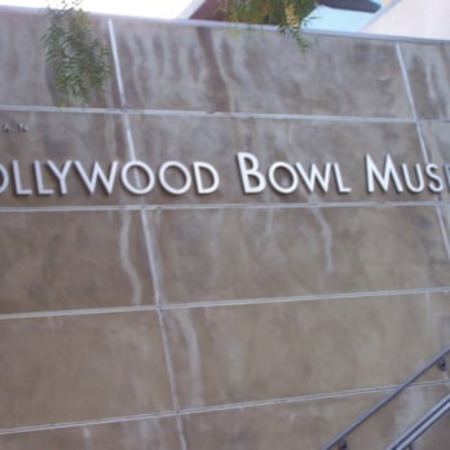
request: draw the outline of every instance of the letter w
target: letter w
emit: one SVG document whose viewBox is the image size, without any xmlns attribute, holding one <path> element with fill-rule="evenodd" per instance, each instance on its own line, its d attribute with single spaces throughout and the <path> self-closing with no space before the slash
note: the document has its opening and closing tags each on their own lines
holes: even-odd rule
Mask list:
<svg viewBox="0 0 450 450">
<path fill-rule="evenodd" d="M 329 186 L 332 166 L 330 163 L 326 163 L 324 170 L 324 174 L 321 173 L 315 163 L 311 164 L 309 173 L 308 175 L 300 162 L 295 164 L 297 170 L 299 173 L 302 180 L 306 186 L 310 193 L 314 192 L 316 184 L 319 184 L 322 189 L 325 193 L 329 191 Z"/>
<path fill-rule="evenodd" d="M 79 161 L 74 161 L 74 164 L 88 191 L 92 194 L 96 191 L 99 180 L 108 194 L 111 194 L 113 190 L 115 179 L 117 173 L 118 165 L 117 161 L 112 162 L 109 170 L 109 174 L 107 176 L 101 167 L 98 162 L 95 162 L 92 168 L 90 176 L 87 174 L 81 162 Z"/>
</svg>

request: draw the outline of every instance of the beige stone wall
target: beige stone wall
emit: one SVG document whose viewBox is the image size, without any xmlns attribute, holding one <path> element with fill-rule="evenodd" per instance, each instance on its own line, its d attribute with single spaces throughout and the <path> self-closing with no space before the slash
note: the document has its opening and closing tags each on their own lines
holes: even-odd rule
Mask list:
<svg viewBox="0 0 450 450">
<path fill-rule="evenodd" d="M 228 450 L 317 449 L 450 342 L 450 209 L 448 193 L 366 192 L 363 166 L 367 152 L 380 165 L 388 152 L 396 163 L 450 164 L 449 46 L 313 35 L 306 54 L 271 30 L 119 19 L 96 19 L 95 29 L 110 48 L 114 72 L 104 99 L 86 108 L 57 107 L 39 41 L 45 22 L 39 15 L 2 10 L 0 16 L 0 125 L 9 124 L 12 131 L 0 134 L 0 165 L 20 160 L 24 186 L 34 190 L 31 162 L 80 160 L 84 165 L 141 159 L 156 169 L 171 158 L 189 166 L 195 160 L 213 163 L 222 177 L 219 191 L 209 195 L 169 195 L 158 185 L 147 195 L 133 196 L 117 185 L 110 196 L 101 189 L 91 195 L 73 173 L 67 179 L 68 195 L 58 195 L 55 180 L 46 171 L 43 181 L 56 195 L 15 196 L 9 189 L 0 196 L 0 444 L 1 450 L 142 450 Z M 262 194 L 243 195 L 235 154 L 241 150 L 258 156 L 263 172 L 275 161 L 314 163 L 338 162 L 352 193 L 309 192 L 303 187 L 288 196 L 267 188 Z M 350 437 L 351 449 L 381 449 L 449 391 L 448 374 L 432 369 L 413 388 Z M 436 449 L 448 442 L 448 428 L 443 425 L 421 439 L 419 449 Z M 16 132 L 18 123 L 29 124 L 27 133 Z"/>
</svg>

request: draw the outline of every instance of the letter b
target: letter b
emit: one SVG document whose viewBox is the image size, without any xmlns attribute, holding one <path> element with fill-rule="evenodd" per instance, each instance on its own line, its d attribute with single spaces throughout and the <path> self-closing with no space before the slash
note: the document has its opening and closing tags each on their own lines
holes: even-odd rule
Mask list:
<svg viewBox="0 0 450 450">
<path fill-rule="evenodd" d="M 253 155 L 249 153 L 243 152 L 237 153 L 237 156 L 240 176 L 243 188 L 245 194 L 254 194 L 262 192 L 266 186 L 266 181 L 263 174 L 258 170 L 259 166 L 258 159 Z M 250 182 L 250 179 L 253 179 L 253 183 Z"/>
</svg>

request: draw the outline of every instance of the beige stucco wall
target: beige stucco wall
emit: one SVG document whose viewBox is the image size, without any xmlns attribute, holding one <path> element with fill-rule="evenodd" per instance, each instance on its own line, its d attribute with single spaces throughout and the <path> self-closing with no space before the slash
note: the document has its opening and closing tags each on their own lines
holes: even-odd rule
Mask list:
<svg viewBox="0 0 450 450">
<path fill-rule="evenodd" d="M 378 16 L 368 25 L 363 28 L 363 32 L 386 35 L 407 36 L 436 39 L 450 39 L 450 3 L 446 0 L 400 0 L 397 2 L 394 1 L 392 6 Z"/>
</svg>

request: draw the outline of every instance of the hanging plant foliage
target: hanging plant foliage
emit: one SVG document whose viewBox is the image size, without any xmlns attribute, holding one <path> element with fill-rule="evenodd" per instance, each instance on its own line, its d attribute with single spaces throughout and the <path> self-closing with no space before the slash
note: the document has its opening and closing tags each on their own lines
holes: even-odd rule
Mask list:
<svg viewBox="0 0 450 450">
<path fill-rule="evenodd" d="M 305 19 L 314 8 L 316 3 L 316 0 L 222 0 L 222 7 L 225 14 L 226 20 L 233 22 L 241 22 L 251 24 L 265 24 L 276 25 L 281 33 L 295 39 L 302 49 L 306 49 L 306 43 L 302 36 L 301 29 Z"/>
<path fill-rule="evenodd" d="M 104 92 L 104 86 L 111 73 L 107 48 L 93 35 L 90 21 L 87 15 L 81 8 L 81 0 L 63 0 L 59 8 L 48 8 L 49 25 L 42 39 L 44 44 L 46 60 L 49 65 L 54 86 L 58 94 L 67 99 L 73 99 L 86 105 L 93 96 L 101 96 Z"/>
</svg>

